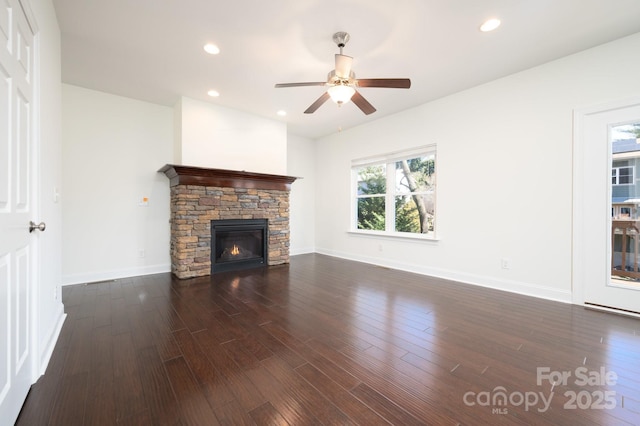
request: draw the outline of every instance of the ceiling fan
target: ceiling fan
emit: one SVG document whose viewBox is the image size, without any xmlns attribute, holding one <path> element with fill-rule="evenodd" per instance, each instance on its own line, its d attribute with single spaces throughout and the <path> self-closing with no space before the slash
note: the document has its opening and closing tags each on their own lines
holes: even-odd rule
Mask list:
<svg viewBox="0 0 640 426">
<path fill-rule="evenodd" d="M 322 95 L 303 112 L 309 114 L 314 112 L 330 98 L 339 106 L 351 101 L 362 110 L 362 112 L 368 115 L 377 110 L 355 89 L 359 87 L 398 88 L 408 89 L 411 85 L 410 79 L 406 78 L 355 79 L 355 74 L 351 69 L 353 58 L 349 56 L 343 55 L 343 49 L 350 38 L 349 34 L 345 32 L 338 32 L 333 35 L 333 40 L 340 49 L 340 53 L 335 55 L 335 69 L 328 73 L 327 82 L 315 82 L 283 83 L 274 85 L 276 88 L 310 86 L 328 86 L 327 91 Z"/>
</svg>

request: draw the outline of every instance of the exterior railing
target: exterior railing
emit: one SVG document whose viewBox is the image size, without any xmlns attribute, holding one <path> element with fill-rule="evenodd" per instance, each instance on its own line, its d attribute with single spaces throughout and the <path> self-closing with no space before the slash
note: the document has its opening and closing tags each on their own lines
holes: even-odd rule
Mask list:
<svg viewBox="0 0 640 426">
<path fill-rule="evenodd" d="M 640 249 L 640 220 L 628 219 L 612 219 L 612 226 L 611 242 L 612 246 L 611 273 L 612 276 L 624 277 L 636 279 L 640 279 L 639 257 Z"/>
</svg>

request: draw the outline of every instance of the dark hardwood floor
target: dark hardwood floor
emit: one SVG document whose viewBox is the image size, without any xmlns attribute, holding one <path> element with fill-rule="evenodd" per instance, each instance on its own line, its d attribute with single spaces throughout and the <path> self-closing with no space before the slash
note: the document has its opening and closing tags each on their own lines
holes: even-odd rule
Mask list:
<svg viewBox="0 0 640 426">
<path fill-rule="evenodd" d="M 393 424 L 397 425 L 496 424 L 611 425 L 640 424 L 640 320 L 563 304 L 352 262 L 316 254 L 295 256 L 288 265 L 181 281 L 163 274 L 62 288 L 67 318 L 46 373 L 32 388 L 18 420 L 19 425 L 183 424 L 196 425 L 298 425 Z"/>
</svg>

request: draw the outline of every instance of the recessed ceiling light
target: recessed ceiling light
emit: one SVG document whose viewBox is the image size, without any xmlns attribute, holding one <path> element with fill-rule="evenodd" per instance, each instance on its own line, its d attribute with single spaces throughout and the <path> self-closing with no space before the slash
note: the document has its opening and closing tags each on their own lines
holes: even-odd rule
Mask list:
<svg viewBox="0 0 640 426">
<path fill-rule="evenodd" d="M 287 112 L 283 110 L 279 110 L 278 112 L 277 110 L 277 115 L 283 117 L 287 115 Z"/>
<path fill-rule="evenodd" d="M 218 54 L 220 53 L 220 49 L 216 45 L 209 43 L 204 46 L 204 50 L 208 53 L 214 55 Z"/>
<path fill-rule="evenodd" d="M 492 31 L 499 27 L 501 23 L 500 19 L 495 18 L 491 18 L 483 23 L 480 27 L 481 32 L 487 32 Z"/>
<path fill-rule="evenodd" d="M 218 92 L 215 90 L 209 90 L 207 93 L 208 95 L 212 97 L 216 97 L 220 96 L 219 92 Z"/>
</svg>

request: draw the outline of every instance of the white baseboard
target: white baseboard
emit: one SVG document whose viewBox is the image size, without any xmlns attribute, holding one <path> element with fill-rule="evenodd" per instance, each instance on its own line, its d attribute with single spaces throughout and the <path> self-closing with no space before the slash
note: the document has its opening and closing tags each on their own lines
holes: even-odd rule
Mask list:
<svg viewBox="0 0 640 426">
<path fill-rule="evenodd" d="M 171 264 L 160 264 L 117 270 L 74 274 L 64 275 L 62 278 L 62 286 L 89 283 L 130 277 L 169 272 L 171 271 Z"/>
<path fill-rule="evenodd" d="M 317 249 L 315 252 L 331 256 L 370 264 L 434 277 L 456 281 L 462 283 L 500 290 L 544 299 L 566 303 L 572 303 L 572 295 L 570 291 L 559 290 L 555 288 L 537 285 L 510 280 L 498 279 L 494 277 L 485 276 L 438 268 L 428 267 L 383 259 L 364 256 L 354 255 L 350 253 L 339 252 L 321 249 Z"/>
<path fill-rule="evenodd" d="M 57 319 L 40 353 L 37 377 L 44 374 L 49 363 L 54 349 L 60 335 L 63 326 L 67 316 L 64 311 L 64 307 L 62 303 L 59 303 L 58 307 Z"/>
<path fill-rule="evenodd" d="M 290 252 L 290 256 L 313 253 L 325 254 L 331 256 L 400 270 L 464 283 L 550 300 L 566 303 L 572 303 L 572 292 L 546 286 L 542 286 L 510 280 L 499 279 L 492 277 L 466 273 L 458 271 L 405 263 L 335 251 L 322 249 L 304 248 Z M 170 264 L 164 264 L 102 272 L 75 274 L 63 276 L 63 285 L 70 285 L 117 279 L 159 273 L 170 272 Z"/>
<path fill-rule="evenodd" d="M 316 248 L 310 247 L 307 248 L 299 248 L 294 250 L 290 250 L 290 256 L 314 253 Z"/>
</svg>

